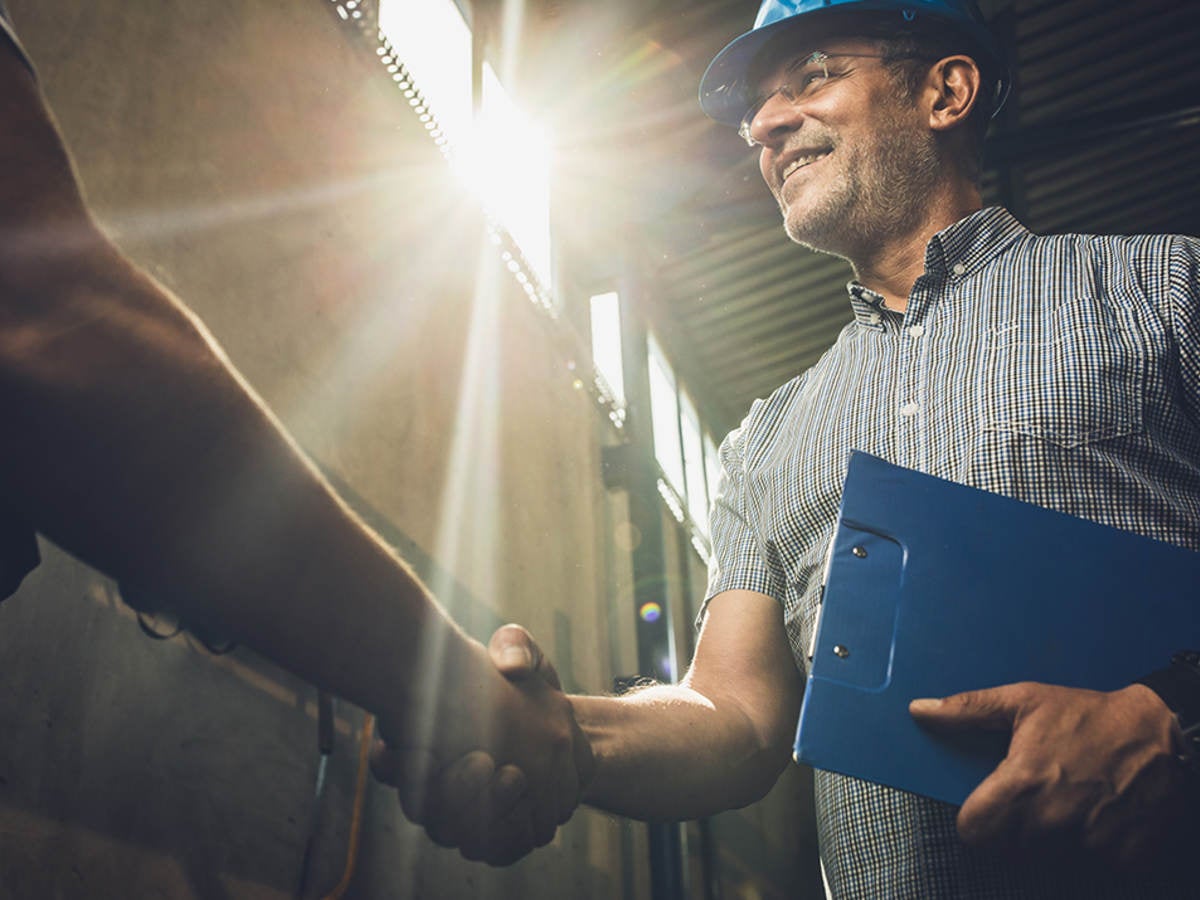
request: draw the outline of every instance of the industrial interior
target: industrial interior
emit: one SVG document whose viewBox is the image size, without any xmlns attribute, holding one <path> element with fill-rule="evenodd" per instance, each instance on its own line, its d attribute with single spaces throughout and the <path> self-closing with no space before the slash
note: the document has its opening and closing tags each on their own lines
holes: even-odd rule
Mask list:
<svg viewBox="0 0 1200 900">
<path fill-rule="evenodd" d="M 706 581 L 707 511 L 720 441 L 758 399 L 812 364 L 850 318 L 845 262 L 791 245 L 746 144 L 699 112 L 695 90 L 707 61 L 752 22 L 758 4 L 741 0 L 112 0 L 9 0 L 8 7 L 73 154 L 92 207 L 121 247 L 204 318 L 241 372 L 360 515 L 401 552 L 470 635 L 483 640 L 504 621 L 527 625 L 555 661 L 568 692 L 611 692 L 645 677 L 674 681 L 686 670 Z M 406 822 L 391 790 L 363 776 L 367 717 L 246 650 L 163 616 L 134 613 L 114 581 L 42 541 L 42 564 L 0 608 L 0 898 L 56 898 L 506 898 L 760 900 L 822 897 L 809 772 L 791 766 L 765 801 L 700 822 L 643 825 L 582 808 L 550 844 L 508 869 L 467 862 Z M 1015 90 L 988 138 L 985 194 L 1038 232 L 1200 232 L 1200 72 L 1192 63 L 1200 36 L 1200 7 L 1180 0 L 994 0 L 980 4 L 1011 40 Z"/>
</svg>

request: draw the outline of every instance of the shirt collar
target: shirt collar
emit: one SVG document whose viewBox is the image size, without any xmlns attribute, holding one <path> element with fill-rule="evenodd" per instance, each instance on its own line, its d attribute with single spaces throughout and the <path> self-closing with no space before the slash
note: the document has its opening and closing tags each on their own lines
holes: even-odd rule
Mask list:
<svg viewBox="0 0 1200 900">
<path fill-rule="evenodd" d="M 926 249 L 925 270 L 927 275 L 942 276 L 949 274 L 964 277 L 988 264 L 1018 239 L 1030 233 L 1006 210 L 1000 207 L 989 207 L 970 214 L 932 237 Z"/>
<path fill-rule="evenodd" d="M 868 288 L 857 281 L 853 280 L 847 283 L 847 289 L 856 320 L 862 325 L 877 326 L 882 327 L 881 322 L 885 299 L 882 295 Z"/>
<path fill-rule="evenodd" d="M 924 274 L 942 279 L 949 277 L 966 277 L 988 264 L 1015 242 L 1030 233 L 1022 224 L 1005 209 L 1000 207 L 988 207 L 972 213 L 933 236 L 926 247 Z M 874 325 L 879 323 L 884 301 L 882 296 L 856 281 L 850 281 L 846 286 L 856 318 L 861 323 Z"/>
</svg>

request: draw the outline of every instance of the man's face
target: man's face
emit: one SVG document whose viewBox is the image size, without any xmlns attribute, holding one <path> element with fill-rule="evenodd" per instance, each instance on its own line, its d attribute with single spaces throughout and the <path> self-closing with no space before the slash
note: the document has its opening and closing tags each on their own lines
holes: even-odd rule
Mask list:
<svg viewBox="0 0 1200 900">
<path fill-rule="evenodd" d="M 819 48 L 828 58 L 819 64 L 807 63 L 812 50 L 782 61 L 761 81 L 759 96 L 768 96 L 782 83 L 805 88 L 790 100 L 781 93 L 770 97 L 750 122 L 749 135 L 762 145 L 759 169 L 783 212 L 786 231 L 793 240 L 812 248 L 855 259 L 890 236 L 901 236 L 917 222 L 940 169 L 932 132 L 923 124 L 915 102 L 906 99 L 881 62 L 877 45 L 865 41 L 828 40 Z"/>
</svg>

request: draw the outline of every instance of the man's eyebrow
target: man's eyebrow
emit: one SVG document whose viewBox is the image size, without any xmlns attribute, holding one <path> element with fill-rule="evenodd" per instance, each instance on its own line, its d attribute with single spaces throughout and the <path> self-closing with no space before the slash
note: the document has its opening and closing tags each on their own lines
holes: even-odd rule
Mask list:
<svg viewBox="0 0 1200 900">
<path fill-rule="evenodd" d="M 785 73 L 789 73 L 816 60 L 814 59 L 824 52 L 820 50 L 814 50 L 798 56 L 792 60 L 785 69 Z"/>
<path fill-rule="evenodd" d="M 780 77 L 785 77 L 813 60 L 816 56 L 824 51 L 814 50 L 807 53 L 801 54 L 792 59 L 780 73 Z M 754 92 L 753 97 L 757 100 L 765 99 L 776 88 L 772 87 Z M 755 84 L 761 86 L 769 75 L 771 70 L 764 67 L 764 74 L 753 81 Z M 779 82 L 778 77 L 773 83 L 777 86 Z"/>
</svg>

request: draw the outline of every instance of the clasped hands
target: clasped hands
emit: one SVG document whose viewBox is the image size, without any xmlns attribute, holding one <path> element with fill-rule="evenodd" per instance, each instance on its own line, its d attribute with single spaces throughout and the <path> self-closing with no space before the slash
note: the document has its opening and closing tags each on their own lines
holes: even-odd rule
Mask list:
<svg viewBox="0 0 1200 900">
<path fill-rule="evenodd" d="M 390 732 L 381 722 L 381 737 L 372 751 L 371 765 L 375 778 L 396 787 L 403 813 L 441 847 L 456 847 L 465 858 L 498 866 L 508 865 L 553 839 L 558 826 L 569 820 L 596 768 L 590 745 L 578 726 L 555 669 L 528 633 L 517 625 L 505 625 L 493 635 L 486 651 L 478 645 L 477 671 L 455 679 L 459 684 L 435 686 L 445 692 L 445 698 L 432 703 L 426 716 L 456 717 L 457 723 L 439 722 Z M 468 695 L 465 700 L 455 697 L 455 692 Z"/>
</svg>

